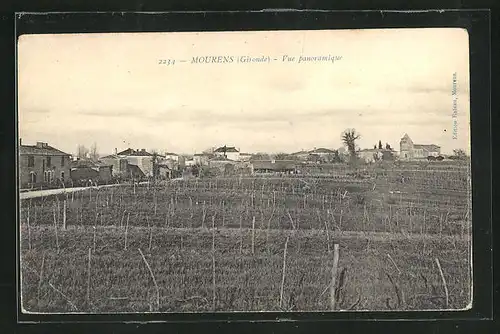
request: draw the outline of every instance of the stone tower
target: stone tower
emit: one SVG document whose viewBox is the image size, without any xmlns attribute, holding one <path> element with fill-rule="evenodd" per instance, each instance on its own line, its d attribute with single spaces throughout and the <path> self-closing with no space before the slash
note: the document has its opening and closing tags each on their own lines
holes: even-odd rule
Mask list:
<svg viewBox="0 0 500 334">
<path fill-rule="evenodd" d="M 413 145 L 414 145 L 410 137 L 405 133 L 400 142 L 400 158 L 403 159 L 411 159 L 413 156 Z"/>
</svg>

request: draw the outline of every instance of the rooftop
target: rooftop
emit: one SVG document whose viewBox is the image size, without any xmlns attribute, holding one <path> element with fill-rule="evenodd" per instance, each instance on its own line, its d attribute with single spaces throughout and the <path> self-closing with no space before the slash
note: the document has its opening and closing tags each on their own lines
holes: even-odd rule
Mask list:
<svg viewBox="0 0 500 334">
<path fill-rule="evenodd" d="M 424 144 L 413 144 L 414 148 L 418 149 L 422 149 L 426 151 L 436 151 L 440 149 L 440 146 L 433 144 L 426 145 Z"/>
<path fill-rule="evenodd" d="M 215 150 L 214 152 L 221 153 L 235 153 L 239 152 L 235 147 L 223 146 L 225 147 L 220 147 Z"/>
<path fill-rule="evenodd" d="M 329 154 L 331 154 L 335 153 L 334 151 L 326 148 L 319 148 L 312 150 L 308 153 L 315 154 L 319 153 L 322 154 L 320 153 L 326 154 L 324 153 Z"/>
<path fill-rule="evenodd" d="M 87 159 L 78 159 L 80 160 L 71 161 L 70 166 L 73 168 L 83 168 L 85 167 L 92 168 L 107 167 L 112 165 L 110 164 L 104 163 L 100 161 L 97 161 L 97 162 Z"/>
<path fill-rule="evenodd" d="M 256 160 L 251 162 L 251 165 L 252 163 L 254 169 L 276 170 L 291 170 L 295 169 L 296 165 L 296 162 L 292 160 Z"/>
<path fill-rule="evenodd" d="M 125 150 L 117 153 L 116 155 L 121 156 L 152 156 L 154 155 L 148 152 L 144 149 L 139 150 L 135 150 L 131 148 L 129 148 Z M 159 154 L 158 156 L 160 156 Z"/>
<path fill-rule="evenodd" d="M 19 153 L 22 155 L 37 155 L 58 156 L 70 156 L 71 154 L 66 153 L 48 145 L 47 143 L 39 142 L 35 145 L 20 145 L 19 148 Z"/>
</svg>

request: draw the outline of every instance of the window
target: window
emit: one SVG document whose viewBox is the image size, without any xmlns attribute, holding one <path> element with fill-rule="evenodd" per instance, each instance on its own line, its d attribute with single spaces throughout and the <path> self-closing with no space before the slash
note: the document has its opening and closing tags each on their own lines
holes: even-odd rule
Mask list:
<svg viewBox="0 0 500 334">
<path fill-rule="evenodd" d="M 63 155 L 61 158 L 61 167 L 64 167 L 65 163 L 65 158 Z"/>
<path fill-rule="evenodd" d="M 50 167 L 51 165 L 51 157 L 47 157 L 47 166 Z"/>
<path fill-rule="evenodd" d="M 28 167 L 34 167 L 34 156 L 28 156 Z"/>
</svg>

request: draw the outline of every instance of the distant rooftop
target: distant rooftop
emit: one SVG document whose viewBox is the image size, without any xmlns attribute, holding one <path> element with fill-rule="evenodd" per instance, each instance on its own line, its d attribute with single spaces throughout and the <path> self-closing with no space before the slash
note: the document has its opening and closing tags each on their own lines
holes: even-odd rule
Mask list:
<svg viewBox="0 0 500 334">
<path fill-rule="evenodd" d="M 413 145 L 415 149 L 422 149 L 426 151 L 436 151 L 440 149 L 440 146 L 432 144 L 426 145 L 419 144 L 415 144 Z"/>
<path fill-rule="evenodd" d="M 153 154 L 148 152 L 144 149 L 139 150 L 135 150 L 131 148 L 129 148 L 125 150 L 117 153 L 116 155 L 121 156 L 153 156 Z M 157 156 L 163 157 L 163 155 L 157 154 Z"/>
<path fill-rule="evenodd" d="M 322 153 L 325 154 L 331 154 L 335 153 L 334 151 L 326 148 L 318 148 L 313 150 L 312 150 L 308 153 L 315 154 L 319 154 L 317 153 L 322 154 Z"/>
<path fill-rule="evenodd" d="M 251 163 L 254 169 L 267 170 L 292 170 L 296 168 L 296 162 L 292 160 L 255 160 L 251 162 Z"/>
<path fill-rule="evenodd" d="M 229 147 L 223 146 L 225 147 L 220 147 L 215 150 L 214 152 L 221 153 L 225 153 L 223 152 L 230 153 L 235 153 L 240 152 L 234 147 Z"/>
</svg>

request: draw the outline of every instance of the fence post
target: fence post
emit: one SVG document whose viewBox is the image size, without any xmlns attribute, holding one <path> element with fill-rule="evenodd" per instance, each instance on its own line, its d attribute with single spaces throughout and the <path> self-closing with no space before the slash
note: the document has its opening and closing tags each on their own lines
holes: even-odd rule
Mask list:
<svg viewBox="0 0 500 334">
<path fill-rule="evenodd" d="M 334 244 L 333 264 L 332 271 L 332 276 L 330 288 L 330 308 L 332 311 L 335 310 L 336 304 L 335 296 L 336 288 L 336 280 L 338 268 L 339 256 L 339 246 L 338 244 Z"/>
<path fill-rule="evenodd" d="M 63 202 L 63 230 L 66 230 L 66 212 L 67 208 L 66 201 L 65 199 Z"/>
</svg>

